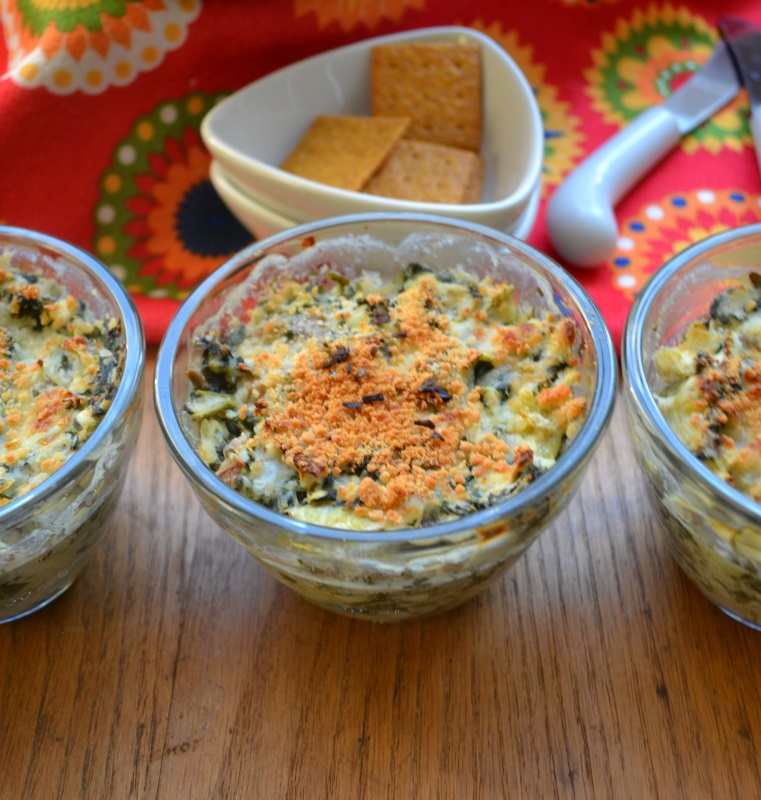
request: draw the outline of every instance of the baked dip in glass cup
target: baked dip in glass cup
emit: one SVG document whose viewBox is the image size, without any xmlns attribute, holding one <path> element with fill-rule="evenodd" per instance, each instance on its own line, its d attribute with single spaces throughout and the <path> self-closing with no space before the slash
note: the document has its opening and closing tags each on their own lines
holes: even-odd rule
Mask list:
<svg viewBox="0 0 761 800">
<path fill-rule="evenodd" d="M 754 628 L 761 628 L 761 505 L 751 492 L 738 488 L 758 481 L 759 430 L 752 427 L 753 410 L 760 406 L 757 369 L 761 339 L 761 312 L 758 307 L 761 266 L 761 225 L 755 224 L 715 234 L 679 253 L 650 278 L 631 308 L 624 331 L 622 356 L 627 416 L 637 456 L 646 479 L 649 496 L 671 552 L 683 572 L 704 595 L 727 614 Z M 724 465 L 735 464 L 724 474 Z M 724 337 L 732 329 L 731 341 Z M 743 430 L 743 419 L 751 423 Z"/>
<path fill-rule="evenodd" d="M 0 624 L 36 612 L 64 592 L 77 578 L 106 532 L 121 491 L 127 466 L 136 442 L 141 415 L 141 385 L 145 356 L 143 329 L 131 296 L 107 268 L 85 251 L 50 236 L 18 228 L 0 227 L 0 300 L 3 304 L 0 416 L 2 420 L 0 466 Z"/>
<path fill-rule="evenodd" d="M 400 620 L 433 614 L 465 602 L 512 565 L 567 504 L 609 422 L 615 398 L 617 363 L 610 336 L 599 312 L 579 284 L 550 259 L 520 240 L 484 227 L 442 217 L 399 213 L 355 215 L 304 225 L 248 247 L 222 266 L 187 299 L 170 325 L 160 349 L 155 376 L 155 403 L 162 430 L 173 456 L 212 519 L 259 560 L 279 580 L 316 604 L 340 613 L 382 621 Z M 409 528 L 396 517 L 367 512 L 356 528 L 356 484 L 383 494 L 385 478 L 362 459 L 351 475 L 333 472 L 299 452 L 293 459 L 304 478 L 311 468 L 333 487 L 318 486 L 316 513 L 303 512 L 304 494 L 283 474 L 265 505 L 238 491 L 245 452 L 232 456 L 229 448 L 216 441 L 210 430 L 247 440 L 240 426 L 288 425 L 286 417 L 266 423 L 253 417 L 265 410 L 269 394 L 242 405 L 200 434 L 197 422 L 226 404 L 225 391 L 238 391 L 214 370 L 257 371 L 253 358 L 222 352 L 240 340 L 239 321 L 251 313 L 266 325 L 271 302 L 258 300 L 284 281 L 309 282 L 315 296 L 337 292 L 350 298 L 368 274 L 380 284 L 408 275 L 413 285 L 422 273 L 451 286 L 459 280 L 460 269 L 471 275 L 467 288 L 459 287 L 470 304 L 478 303 L 490 282 L 509 283 L 515 304 L 538 320 L 550 320 L 571 332 L 567 359 L 577 376 L 573 389 L 579 411 L 572 438 L 560 437 L 555 463 L 547 470 L 536 469 L 520 488 L 460 515 L 430 515 Z M 353 361 L 370 338 L 379 346 L 370 356 L 388 367 L 413 337 L 414 324 L 404 324 L 394 300 L 385 304 L 371 293 L 361 295 L 363 340 L 340 342 L 325 334 L 308 311 L 289 318 L 281 340 L 263 347 L 254 339 L 245 345 L 266 350 L 257 357 L 259 364 L 298 339 L 325 353 L 315 357 L 321 383 L 335 381 L 335 391 L 357 379 L 353 397 L 340 395 L 338 414 L 386 414 L 390 421 L 409 412 L 402 399 L 409 374 L 403 375 L 395 402 L 365 382 L 374 361 Z M 454 380 L 445 386 L 421 371 L 416 391 L 426 396 L 412 425 L 426 447 L 437 445 L 450 433 L 444 422 L 454 420 Z M 465 377 L 472 382 L 492 383 L 490 396 L 495 398 L 497 369 L 472 364 Z M 525 391 L 534 396 L 570 365 L 558 363 Z M 340 430 L 317 424 L 308 433 L 339 441 Z M 503 337 L 530 337 L 532 328 L 514 324 Z M 296 381 L 299 368 L 287 360 L 272 369 L 287 369 Z M 348 522 L 329 512 L 334 502 L 342 503 Z M 216 475 L 208 461 L 231 459 Z M 326 394 L 326 418 L 337 411 Z M 368 453 L 382 444 L 369 434 Z M 522 354 L 532 363 L 531 344 Z M 320 502 L 328 503 L 328 513 L 320 514 Z M 288 313 L 288 303 L 281 303 L 277 311 Z M 518 469 L 512 453 L 507 467 Z M 533 362 L 542 360 L 538 343 Z M 449 324 L 439 320 L 438 333 Z M 317 523 L 330 518 L 334 526 Z M 503 399 L 512 391 L 504 385 Z"/>
</svg>

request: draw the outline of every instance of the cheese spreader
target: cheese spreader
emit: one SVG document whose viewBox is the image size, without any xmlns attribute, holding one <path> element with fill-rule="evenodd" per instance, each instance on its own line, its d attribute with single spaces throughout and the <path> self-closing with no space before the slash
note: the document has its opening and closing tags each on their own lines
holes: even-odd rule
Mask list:
<svg viewBox="0 0 761 800">
<path fill-rule="evenodd" d="M 661 104 L 644 112 L 585 159 L 560 185 L 549 200 L 547 211 L 548 234 L 555 248 L 564 259 L 577 267 L 596 267 L 614 251 L 619 229 L 613 210 L 617 202 L 680 141 L 682 137 L 706 120 L 736 96 L 742 84 L 725 41 L 719 41 L 706 64 Z"/>
</svg>

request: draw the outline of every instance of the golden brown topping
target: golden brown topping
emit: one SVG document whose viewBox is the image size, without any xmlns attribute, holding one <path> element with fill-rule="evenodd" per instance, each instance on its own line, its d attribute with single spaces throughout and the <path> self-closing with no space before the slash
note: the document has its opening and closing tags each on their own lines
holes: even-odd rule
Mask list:
<svg viewBox="0 0 761 800">
<path fill-rule="evenodd" d="M 747 287 L 739 286 L 717 295 L 706 318 L 691 325 L 677 346 L 661 348 L 656 355 L 656 368 L 665 385 L 658 403 L 667 420 L 685 445 L 722 479 L 761 502 L 761 356 L 759 345 L 761 287 L 751 281 Z"/>
<path fill-rule="evenodd" d="M 442 280 L 436 274 L 423 270 L 383 287 L 362 278 L 355 287 L 338 280 L 329 291 L 315 283 L 301 286 L 288 281 L 268 294 L 251 313 L 240 345 L 208 333 L 199 338 L 206 364 L 191 366 L 194 377 L 189 409 L 200 420 L 199 435 L 208 439 L 207 461 L 232 486 L 288 514 L 307 507 L 341 509 L 345 517 L 392 527 L 450 518 L 498 501 L 550 466 L 585 405 L 568 384 L 578 381 L 572 344 L 576 338 L 574 321 L 523 317 L 512 299 L 512 289 L 459 272 Z M 238 398 L 234 403 L 207 400 L 203 394 L 215 386 L 224 386 Z M 281 471 L 263 472 L 262 465 L 279 460 L 296 478 L 292 484 Z M 197 384 L 197 374 L 206 376 L 207 390 Z M 246 424 L 248 433 L 228 443 Z"/>
<path fill-rule="evenodd" d="M 92 320 L 86 307 L 66 292 L 56 280 L 33 271 L 31 264 L 23 271 L 10 268 L 7 254 L 0 259 L 4 266 L 0 271 L 0 474 L 0 507 L 26 493 L 62 466 L 75 450 L 85 442 L 100 422 L 114 392 L 123 350 L 113 320 Z"/>
</svg>

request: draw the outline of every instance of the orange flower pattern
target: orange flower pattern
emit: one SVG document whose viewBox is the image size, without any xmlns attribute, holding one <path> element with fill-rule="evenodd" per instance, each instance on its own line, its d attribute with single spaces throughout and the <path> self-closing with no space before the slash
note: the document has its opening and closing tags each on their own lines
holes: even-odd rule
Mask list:
<svg viewBox="0 0 761 800">
<path fill-rule="evenodd" d="M 131 83 L 138 74 L 156 68 L 167 52 L 181 46 L 185 39 L 188 26 L 200 13 L 200 0 L 89 0 L 49 0 L 5 0 L 2 17 L 9 59 L 8 75 L 19 85 L 26 88 L 44 87 L 55 94 L 68 94 L 79 91 L 94 95 L 113 85 L 122 86 Z"/>
<path fill-rule="evenodd" d="M 311 13 L 315 15 L 318 28 L 323 29 L 334 23 L 338 24 L 342 31 L 349 32 L 362 25 L 371 30 L 377 27 L 383 20 L 399 23 L 407 9 L 419 10 L 425 7 L 425 0 L 375 0 L 294 0 L 294 11 L 297 18 Z"/>
<path fill-rule="evenodd" d="M 163 102 L 154 112 L 138 120 L 130 136 L 117 145 L 112 164 L 101 179 L 101 195 L 95 210 L 96 233 L 92 249 L 134 293 L 153 298 L 185 299 L 190 290 L 225 260 L 252 240 L 251 236 L 230 213 L 213 189 L 208 176 L 210 157 L 200 138 L 198 127 L 203 116 L 218 98 L 195 93 L 180 100 Z"/>
<path fill-rule="evenodd" d="M 534 60 L 533 49 L 530 45 L 521 44 L 518 33 L 514 31 L 503 33 L 501 23 L 486 24 L 478 19 L 471 27 L 491 37 L 511 56 L 532 86 L 542 117 L 544 132 L 544 153 L 542 183 L 542 194 L 546 195 L 553 187 L 557 186 L 570 171 L 583 152 L 581 145 L 580 118 L 570 112 L 570 104 L 557 99 L 557 88 L 545 82 L 545 67 Z"/>
</svg>

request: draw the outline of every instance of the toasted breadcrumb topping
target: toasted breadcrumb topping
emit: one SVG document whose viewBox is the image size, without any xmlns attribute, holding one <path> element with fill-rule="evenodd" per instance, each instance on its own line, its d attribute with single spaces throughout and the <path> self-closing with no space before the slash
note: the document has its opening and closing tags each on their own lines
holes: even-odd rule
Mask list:
<svg viewBox="0 0 761 800">
<path fill-rule="evenodd" d="M 464 271 L 440 274 L 413 264 L 399 278 L 384 284 L 376 275 L 365 274 L 353 284 L 326 271 L 308 284 L 286 280 L 259 298 L 258 305 L 224 335 L 213 329 L 197 334 L 186 410 L 195 428 L 200 456 L 223 481 L 252 499 L 299 519 L 341 528 L 399 528 L 449 520 L 503 500 L 553 465 L 567 438 L 573 437 L 581 424 L 586 402 L 573 391 L 579 380 L 576 322 L 572 319 L 518 309 L 511 286 L 481 279 Z"/>
<path fill-rule="evenodd" d="M 85 305 L 67 293 L 58 282 L 35 271 L 30 267 L 11 266 L 11 254 L 1 254 L 0 259 L 0 507 L 25 494 L 59 469 L 93 432 L 110 405 L 120 375 L 122 352 L 119 323 L 115 320 L 93 320 Z"/>
<path fill-rule="evenodd" d="M 668 423 L 688 449 L 724 481 L 761 503 L 761 276 L 751 274 L 748 285 L 729 289 L 715 298 L 707 315 L 690 326 L 676 345 L 660 348 L 655 355 L 655 368 L 662 384 L 657 397 L 658 404 Z"/>
</svg>

